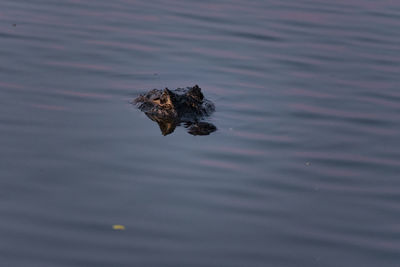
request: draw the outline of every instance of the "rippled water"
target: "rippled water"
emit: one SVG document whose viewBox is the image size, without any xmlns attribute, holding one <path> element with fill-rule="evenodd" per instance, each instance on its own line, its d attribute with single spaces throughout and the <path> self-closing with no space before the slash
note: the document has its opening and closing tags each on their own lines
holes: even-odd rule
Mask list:
<svg viewBox="0 0 400 267">
<path fill-rule="evenodd" d="M 340 0 L 286 1 L 179 1 L 175 0 L 53 1 L 1 0 L 0 5 L 0 266 L 239 266 L 399 266 L 400 258 L 400 112 L 400 3 L 395 1 Z M 158 126 L 129 103 L 134 97 L 153 88 L 192 86 L 199 83 L 205 95 L 215 103 L 217 111 L 209 119 L 219 130 L 208 136 L 190 136 L 182 126 L 169 136 L 162 136 Z M 112 230 L 115 224 L 125 225 L 125 231 Z"/>
</svg>

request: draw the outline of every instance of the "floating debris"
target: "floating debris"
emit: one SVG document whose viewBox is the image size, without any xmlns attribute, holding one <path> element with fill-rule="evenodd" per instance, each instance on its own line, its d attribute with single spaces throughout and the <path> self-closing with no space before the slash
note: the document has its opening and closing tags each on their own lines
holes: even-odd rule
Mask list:
<svg viewBox="0 0 400 267">
<path fill-rule="evenodd" d="M 119 225 L 117 224 L 112 226 L 113 230 L 125 230 L 125 226 L 123 225 Z"/>
</svg>

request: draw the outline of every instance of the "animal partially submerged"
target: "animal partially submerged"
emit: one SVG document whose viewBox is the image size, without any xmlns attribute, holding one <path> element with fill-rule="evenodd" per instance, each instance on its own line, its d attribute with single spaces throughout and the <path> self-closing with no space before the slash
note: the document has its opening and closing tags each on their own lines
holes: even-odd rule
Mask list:
<svg viewBox="0 0 400 267">
<path fill-rule="evenodd" d="M 213 103 L 205 98 L 199 86 L 196 85 L 192 87 L 182 88 L 178 88 L 174 90 L 170 90 L 166 87 L 164 90 L 154 89 L 137 97 L 133 102 L 142 111 L 152 120 L 158 123 L 163 135 L 167 135 L 173 132 L 177 126 L 183 123 L 186 128 L 188 128 L 188 133 L 195 135 L 207 135 L 212 132 L 216 131 L 216 127 L 212 124 L 202 120 L 210 115 L 215 111 L 215 107 Z"/>
</svg>

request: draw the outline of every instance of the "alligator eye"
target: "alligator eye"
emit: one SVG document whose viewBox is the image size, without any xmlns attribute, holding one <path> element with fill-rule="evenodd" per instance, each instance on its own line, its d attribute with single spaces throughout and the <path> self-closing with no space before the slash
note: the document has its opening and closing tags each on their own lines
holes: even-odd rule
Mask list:
<svg viewBox="0 0 400 267">
<path fill-rule="evenodd" d="M 161 101 L 159 97 L 156 98 L 152 100 L 152 101 L 157 104 L 160 104 Z"/>
</svg>

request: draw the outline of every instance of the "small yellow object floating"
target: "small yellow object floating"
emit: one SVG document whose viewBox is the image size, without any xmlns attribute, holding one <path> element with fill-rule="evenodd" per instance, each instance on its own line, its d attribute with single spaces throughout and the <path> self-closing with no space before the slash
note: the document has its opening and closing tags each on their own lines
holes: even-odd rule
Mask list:
<svg viewBox="0 0 400 267">
<path fill-rule="evenodd" d="M 115 230 L 125 230 L 125 226 L 123 225 L 114 225 L 111 227 Z"/>
</svg>

